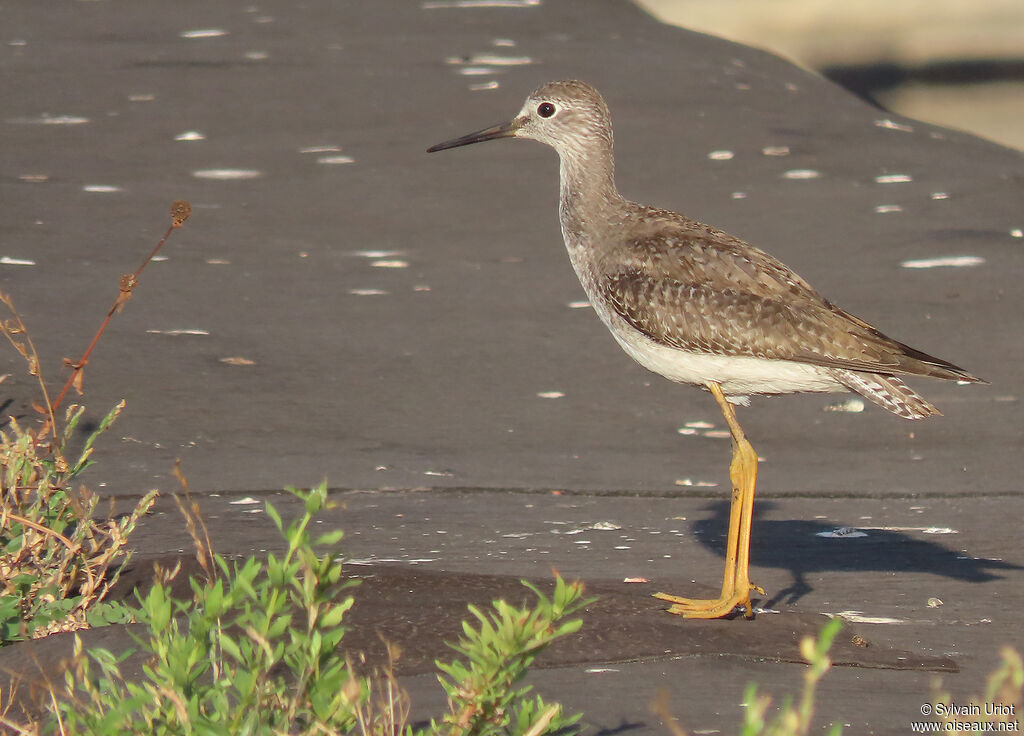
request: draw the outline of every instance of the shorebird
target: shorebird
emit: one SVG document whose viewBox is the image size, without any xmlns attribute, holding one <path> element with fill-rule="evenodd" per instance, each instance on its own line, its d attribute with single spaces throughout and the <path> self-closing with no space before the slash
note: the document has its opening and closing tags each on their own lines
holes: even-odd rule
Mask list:
<svg viewBox="0 0 1024 736">
<path fill-rule="evenodd" d="M 733 451 L 729 472 L 733 488 L 722 590 L 718 599 L 694 599 L 659 593 L 655 596 L 670 603 L 669 612 L 693 618 L 720 618 L 740 607 L 752 618 L 751 591 L 765 592 L 749 580 L 750 531 L 758 458 L 736 418 L 734 405 L 748 405 L 750 395 L 853 391 L 905 419 L 916 420 L 941 413 L 904 383 L 900 376 L 925 376 L 971 383 L 986 383 L 963 369 L 891 339 L 865 321 L 832 304 L 791 269 L 767 253 L 731 235 L 672 211 L 630 202 L 619 194 L 614 181 L 613 133 L 608 108 L 597 90 L 582 81 L 547 82 L 532 93 L 514 119 L 431 147 L 428 153 L 508 137 L 532 139 L 553 147 L 560 158 L 560 223 L 570 261 L 597 315 L 627 354 L 646 368 L 676 382 L 703 387 L 712 393 L 730 429 Z"/>
</svg>

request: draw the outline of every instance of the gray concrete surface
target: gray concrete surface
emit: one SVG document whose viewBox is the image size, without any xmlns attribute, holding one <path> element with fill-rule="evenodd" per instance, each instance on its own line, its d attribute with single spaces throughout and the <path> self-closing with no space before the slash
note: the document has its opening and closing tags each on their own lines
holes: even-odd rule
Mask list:
<svg viewBox="0 0 1024 736">
<path fill-rule="evenodd" d="M 170 200 L 188 198 L 196 211 L 106 335 L 85 375 L 90 413 L 97 417 L 122 396 L 129 406 L 89 480 L 122 492 L 167 487 L 171 462 L 180 456 L 197 489 L 271 489 L 328 478 L 343 487 L 553 487 L 683 492 L 675 481 L 720 482 L 728 441 L 676 433 L 689 422 L 721 423 L 711 399 L 632 366 L 588 310 L 568 307 L 583 296 L 562 249 L 556 214 L 557 167 L 551 151 L 520 141 L 427 157 L 426 145 L 509 116 L 540 79 L 581 76 L 605 91 L 616 123 L 620 189 L 637 200 L 668 206 L 728 229 L 781 257 L 830 298 L 905 342 L 958 363 L 992 381 L 993 388 L 921 385 L 947 417 L 913 426 L 869 408 L 859 415 L 822 411 L 835 397 L 765 399 L 740 416 L 762 458 L 764 492 L 939 493 L 1018 490 L 1021 239 L 1017 239 L 1022 154 L 919 124 L 908 131 L 878 126 L 883 115 L 817 78 L 768 55 L 660 25 L 627 4 L 428 9 L 413 4 L 291 7 L 182 6 L 171 21 L 144 2 L 125 9 L 98 2 L 45 14 L 14 5 L 7 33 L 26 45 L 5 47 L 9 109 L 5 112 L 4 255 L 36 264 L 3 267 L 3 280 L 34 335 L 51 381 L 66 357 L 81 353 L 116 293 L 117 277 L 135 267 L 163 230 Z M 533 61 L 519 66 L 490 65 L 493 76 L 465 76 L 466 66 L 448 61 L 483 54 Z M 11 410 L 23 412 L 34 393 L 9 354 Z M 904 261 L 962 255 L 985 259 L 976 267 L 906 269 Z M 260 178 L 228 181 L 196 178 L 194 171 L 257 170 Z M 40 124 L 66 114 L 90 119 L 82 124 Z M 785 171 L 820 171 L 818 180 L 785 179 Z M 215 29 L 226 36 L 182 39 L 183 32 Z M 914 177 L 909 183 L 876 184 L 890 173 Z M 377 260 L 403 260 L 407 268 L 373 267 Z M 204 133 L 204 141 L 175 141 L 188 130 Z M 763 149 L 782 145 L 789 156 L 765 156 Z M 735 152 L 731 160 L 708 159 L 720 149 Z M 498 90 L 469 91 L 492 78 Z M 342 154 L 352 164 L 317 163 Z M 337 147 L 339 152 L 301 153 L 314 147 Z M 360 253 L 399 251 L 380 259 Z"/>
<path fill-rule="evenodd" d="M 562 247 L 556 214 L 557 164 L 549 149 L 525 142 L 496 143 L 428 158 L 427 145 L 508 118 L 540 81 L 579 76 L 603 90 L 616 123 L 619 186 L 625 195 L 712 222 L 777 255 L 837 303 L 906 343 L 958 363 L 993 382 L 990 388 L 915 382 L 947 416 L 912 425 L 867 406 L 863 412 L 825 411 L 844 396 L 763 398 L 740 415 L 762 462 L 752 568 L 786 614 L 855 611 L 908 621 L 871 629 L 895 648 L 952 657 L 961 670 L 955 687 L 977 692 L 1001 645 L 1018 638 L 1020 602 L 1022 249 L 1024 160 L 1019 152 L 872 109 L 822 79 L 767 54 L 658 23 L 627 3 L 591 0 L 480 8 L 457 2 L 178 4 L 131 3 L 4 4 L 0 256 L 34 265 L 0 264 L 0 280 L 31 329 L 52 385 L 59 385 L 60 360 L 81 353 L 117 292 L 117 277 L 134 269 L 164 230 L 171 200 L 187 198 L 195 211 L 106 334 L 85 374 L 86 402 L 93 420 L 124 396 L 127 412 L 101 444 L 85 482 L 119 495 L 176 488 L 169 471 L 178 456 L 197 494 L 253 495 L 328 478 L 333 488 L 363 490 L 379 507 L 340 517 L 355 558 L 434 559 L 432 571 L 520 576 L 559 570 L 608 583 L 627 573 L 712 584 L 722 563 L 715 539 L 730 450 L 714 402 L 705 393 L 671 384 L 630 363 L 586 307 Z M 577 667 L 539 672 L 546 695 L 587 711 L 594 733 L 664 733 L 645 703 L 667 685 L 690 728 L 735 731 L 742 682 L 754 678 L 790 693 L 800 685 L 799 666 L 711 656 L 629 663 L 602 675 Z M 822 717 L 849 720 L 857 733 L 904 733 L 930 691 L 929 673 L 836 669 Z M 641 548 L 539 533 L 558 513 L 526 518 L 523 505 L 571 499 L 573 525 L 610 518 L 650 543 Z M 189 549 L 168 503 L 139 537 L 143 551 L 156 557 Z M 5 412 L 26 417 L 37 394 L 16 355 L 6 354 Z M 875 527 L 866 556 L 825 546 L 816 532 L 855 525 Z M 242 530 L 229 521 L 217 528 L 228 552 L 274 544 L 265 526 Z M 432 504 L 415 530 L 395 524 L 395 515 Z M 975 265 L 909 268 L 906 262 L 963 257 Z M 254 178 L 227 180 L 196 176 L 210 170 L 255 171 Z M 417 697 L 433 686 L 426 675 L 409 680 Z M 758 623 L 728 622 L 757 638 Z M 175 140 L 193 130 L 203 140 Z"/>
</svg>

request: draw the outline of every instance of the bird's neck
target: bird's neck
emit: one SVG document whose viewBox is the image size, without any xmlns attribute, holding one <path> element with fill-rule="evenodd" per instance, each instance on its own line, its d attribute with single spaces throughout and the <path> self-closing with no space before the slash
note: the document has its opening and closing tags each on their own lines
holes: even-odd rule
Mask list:
<svg viewBox="0 0 1024 736">
<path fill-rule="evenodd" d="M 610 151 L 604 150 L 573 152 L 571 156 L 560 152 L 560 218 L 567 245 L 571 239 L 577 242 L 585 240 L 595 227 L 600 228 L 624 200 L 618 192 L 614 182 L 614 164 Z"/>
</svg>

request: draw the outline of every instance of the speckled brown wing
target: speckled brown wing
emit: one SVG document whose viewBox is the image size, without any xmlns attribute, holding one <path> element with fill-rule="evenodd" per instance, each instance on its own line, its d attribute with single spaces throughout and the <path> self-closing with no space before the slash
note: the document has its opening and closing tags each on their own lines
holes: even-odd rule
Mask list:
<svg viewBox="0 0 1024 736">
<path fill-rule="evenodd" d="M 604 274 L 632 271 L 685 284 L 706 285 L 722 290 L 731 289 L 768 299 L 806 301 L 825 305 L 825 300 L 801 277 L 773 256 L 729 234 L 672 212 L 633 205 L 629 211 L 629 229 L 646 233 L 620 243 L 604 243 L 598 260 L 600 269 Z"/>
<path fill-rule="evenodd" d="M 687 351 L 727 356 L 742 356 L 795 361 L 860 370 L 880 369 L 879 361 L 868 359 L 860 345 L 836 346 L 842 340 L 814 310 L 796 310 L 790 304 L 730 288 L 720 290 L 705 284 L 686 284 L 670 279 L 658 279 L 630 270 L 605 277 L 602 284 L 605 296 L 615 311 L 633 327 L 657 343 Z M 887 361 L 889 371 L 898 367 L 894 361 Z"/>
<path fill-rule="evenodd" d="M 943 378 L 977 380 L 954 365 L 892 340 L 864 321 L 832 305 L 789 268 L 770 255 L 722 232 L 688 221 L 683 225 L 673 222 L 672 232 L 659 232 L 614 249 L 605 262 L 600 287 L 615 311 L 630 325 L 658 343 L 693 352 L 794 361 L 832 368 L 886 374 L 930 375 Z"/>
</svg>

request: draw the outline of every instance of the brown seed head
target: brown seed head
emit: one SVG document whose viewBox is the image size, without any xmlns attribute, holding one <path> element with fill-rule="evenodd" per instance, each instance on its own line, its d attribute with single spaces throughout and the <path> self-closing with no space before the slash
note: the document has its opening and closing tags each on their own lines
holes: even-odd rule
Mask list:
<svg viewBox="0 0 1024 736">
<path fill-rule="evenodd" d="M 191 214 L 191 206 L 189 202 L 185 200 L 177 200 L 172 203 L 171 210 L 171 215 L 173 219 L 173 227 L 177 228 L 181 227 Z"/>
</svg>

